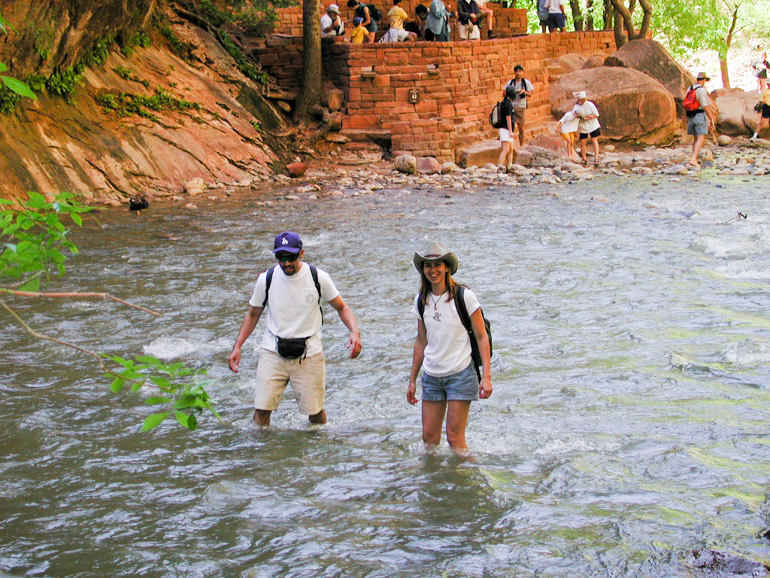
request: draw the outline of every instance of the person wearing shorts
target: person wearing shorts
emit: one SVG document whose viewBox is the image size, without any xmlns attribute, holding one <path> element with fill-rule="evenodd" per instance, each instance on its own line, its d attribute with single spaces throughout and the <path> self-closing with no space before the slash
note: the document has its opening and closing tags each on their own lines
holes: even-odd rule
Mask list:
<svg viewBox="0 0 770 578">
<path fill-rule="evenodd" d="M 325 363 L 321 338 L 322 315 L 320 304 L 323 299 L 331 305 L 350 332 L 347 345 L 352 359 L 358 357 L 362 348 L 355 315 L 343 300 L 328 273 L 303 262 L 304 252 L 302 240 L 296 232 L 286 231 L 275 237 L 273 252 L 278 262 L 276 266 L 258 276 L 249 304 L 249 308 L 242 323 L 234 346 L 228 358 L 229 368 L 238 374 L 242 346 L 254 330 L 264 310 L 267 310 L 265 329 L 260 345 L 253 420 L 260 427 L 270 426 L 270 414 L 277 409 L 286 387 L 290 382 L 301 413 L 309 416 L 309 421 L 314 424 L 326 424 L 325 401 Z"/>
<path fill-rule="evenodd" d="M 564 0 L 547 0 L 548 17 L 547 22 L 549 32 L 554 32 L 554 30 L 558 30 L 560 32 L 564 32 L 566 25 L 566 17 L 564 11 Z"/>
<path fill-rule="evenodd" d="M 512 100 L 514 123 L 517 128 L 520 146 L 524 146 L 524 130 L 526 122 L 527 97 L 531 96 L 534 88 L 531 82 L 523 77 L 524 70 L 522 64 L 516 64 L 514 68 L 514 77 L 504 87 L 505 91 L 511 85 L 514 89 L 514 95 Z"/>
<path fill-rule="evenodd" d="M 572 110 L 579 119 L 578 128 L 580 144 L 581 159 L 584 166 L 587 162 L 587 140 L 590 136 L 592 143 L 594 155 L 594 167 L 598 167 L 599 155 L 599 147 L 598 138 L 601 134 L 600 125 L 598 120 L 599 112 L 596 106 L 593 102 L 587 100 L 587 96 L 585 91 L 573 92 L 573 96 L 578 100 Z"/>
<path fill-rule="evenodd" d="M 705 87 L 705 83 L 710 79 L 705 72 L 700 72 L 697 77 L 696 84 L 689 88 L 696 90 L 694 91 L 700 107 L 694 111 L 686 111 L 687 123 L 687 134 L 694 137 L 692 150 L 692 154 L 689 164 L 694 167 L 700 167 L 699 157 L 699 153 L 705 142 L 706 137 L 709 131 L 709 126 L 711 122 L 706 114 L 706 110 L 711 104 L 707 89 Z"/>
<path fill-rule="evenodd" d="M 501 146 L 500 154 L 498 160 L 498 169 L 506 171 L 510 169 L 515 159 L 516 153 L 513 141 L 513 137 L 515 124 L 512 99 L 515 93 L 515 89 L 509 86 L 504 91 L 504 98 L 500 109 L 501 117 L 504 126 L 498 129 Z"/>
<path fill-rule="evenodd" d="M 470 289 L 465 288 L 462 295 L 482 361 L 482 376 L 479 382 L 472 359 L 472 351 L 469 334 L 462 322 L 455 303 L 455 295 L 459 287 L 452 277 L 458 267 L 458 258 L 438 242 L 428 241 L 424 250 L 413 255 L 413 262 L 420 274 L 421 281 L 420 292 L 415 296 L 412 312 L 417 319 L 417 336 L 413 350 L 413 358 L 406 396 L 408 402 L 414 406 L 418 400 L 416 394 L 418 374 L 422 368 L 422 438 L 427 450 L 432 451 L 440 445 L 443 422 L 446 415 L 446 438 L 451 448 L 459 457 L 469 457 L 465 434 L 471 402 L 480 398 L 489 398 L 492 393 L 490 362 L 491 349 L 478 299 Z"/>
<path fill-rule="evenodd" d="M 757 127 L 754 133 L 750 138 L 750 142 L 756 140 L 764 125 L 770 124 L 770 88 L 765 88 L 761 94 L 762 98 L 761 103 L 760 117 L 758 121 Z"/>
<path fill-rule="evenodd" d="M 416 32 L 410 32 L 405 29 L 405 22 L 410 18 L 400 5 L 402 0 L 393 0 L 393 6 L 388 13 L 389 25 L 389 29 L 379 41 L 383 43 L 409 41 L 414 41 L 418 38 Z"/>
</svg>

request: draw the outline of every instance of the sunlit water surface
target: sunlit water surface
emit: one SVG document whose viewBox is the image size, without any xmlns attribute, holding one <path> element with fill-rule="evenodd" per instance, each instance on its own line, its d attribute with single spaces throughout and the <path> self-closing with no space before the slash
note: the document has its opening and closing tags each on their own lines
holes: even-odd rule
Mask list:
<svg viewBox="0 0 770 578">
<path fill-rule="evenodd" d="M 210 369 L 210 392 L 226 424 L 205 416 L 194 434 L 168 423 L 145 435 L 138 428 L 150 410 L 139 395 L 115 395 L 88 356 L 29 336 L 5 314 L 0 320 L 1 471 L 0 570 L 11 574 L 70 575 L 142 574 L 200 576 L 691 575 L 694 550 L 710 548 L 768 562 L 770 542 L 759 535 L 770 523 L 766 492 L 770 469 L 770 318 L 770 225 L 767 181 L 673 182 L 663 179 L 609 179 L 569 186 L 477 190 L 386 190 L 358 197 L 315 201 L 280 201 L 266 207 L 248 199 L 196 200 L 199 210 L 154 206 L 139 216 L 122 211 L 101 212 L 74 236 L 82 251 L 56 289 L 105 291 L 165 313 L 160 319 L 108 302 L 12 302 L 34 328 L 92 349 L 130 356 L 145 353 Z M 309 427 L 288 393 L 269 430 L 257 431 L 250 420 L 256 357 L 249 348 L 237 377 L 225 365 L 257 273 L 272 264 L 271 237 L 287 227 L 303 233 L 308 259 L 329 271 L 359 320 L 365 349 L 359 360 L 347 360 L 345 328 L 331 309 L 326 309 L 327 427 Z M 467 436 L 477 463 L 461 463 L 447 451 L 426 457 L 420 444 L 420 411 L 404 401 L 416 324 L 409 312 L 418 279 L 411 256 L 426 235 L 443 241 L 460 256 L 458 279 L 475 289 L 494 327 L 493 398 L 473 404 Z"/>
</svg>

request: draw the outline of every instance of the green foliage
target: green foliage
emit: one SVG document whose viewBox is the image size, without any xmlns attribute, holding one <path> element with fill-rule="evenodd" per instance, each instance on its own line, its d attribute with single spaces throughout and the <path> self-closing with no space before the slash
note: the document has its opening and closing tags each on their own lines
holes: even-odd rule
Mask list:
<svg viewBox="0 0 770 578">
<path fill-rule="evenodd" d="M 112 378 L 111 390 L 118 395 L 127 385 L 134 394 L 144 387 L 155 387 L 159 393 L 145 399 L 145 404 L 153 406 L 165 406 L 162 411 L 151 414 L 145 420 L 141 431 L 149 431 L 161 424 L 168 416 L 174 413 L 178 423 L 184 427 L 194 431 L 197 427 L 197 417 L 208 409 L 217 419 L 221 419 L 212 404 L 204 386 L 212 383 L 204 378 L 208 369 L 192 369 L 181 363 L 166 364 L 154 356 L 141 356 L 131 360 L 117 356 L 103 355 L 123 369 L 108 371 L 107 376 Z"/>
<path fill-rule="evenodd" d="M 245 34 L 256 37 L 263 37 L 272 31 L 277 20 L 277 15 L 272 6 L 267 6 L 263 9 L 258 9 L 254 7 L 249 7 L 238 13 L 235 17 L 235 22 L 238 26 Z"/>
<path fill-rule="evenodd" d="M 233 22 L 234 18 L 233 11 L 219 8 L 212 0 L 201 0 L 198 4 L 198 11 L 209 23 L 216 27 L 220 27 Z"/>
<path fill-rule="evenodd" d="M 6 86 L 0 84 L 0 113 L 7 114 L 14 112 L 19 101 L 21 100 L 21 96 Z"/>
<path fill-rule="evenodd" d="M 51 94 L 63 97 L 69 101 L 72 97 L 77 87 L 81 83 L 82 75 L 75 68 L 69 67 L 64 70 L 57 69 L 45 80 L 45 88 Z"/>
<path fill-rule="evenodd" d="M 106 35 L 97 39 L 92 47 L 85 55 L 79 64 L 81 68 L 86 67 L 101 66 L 107 59 L 109 55 L 111 46 L 115 43 L 115 37 L 112 35 Z"/>
<path fill-rule="evenodd" d="M 131 80 L 133 74 L 132 70 L 126 67 L 121 66 L 113 67 L 113 71 L 121 78 L 125 80 Z"/>
<path fill-rule="evenodd" d="M 222 45 L 235 61 L 238 68 L 243 74 L 258 84 L 266 84 L 269 78 L 267 74 L 253 65 L 225 32 L 218 32 L 217 35 Z"/>
<path fill-rule="evenodd" d="M 158 118 L 151 111 L 157 112 L 164 111 L 186 112 L 190 110 L 201 110 L 200 104 L 178 98 L 159 87 L 152 96 L 139 95 L 122 92 L 118 93 L 103 93 L 96 98 L 97 102 L 107 110 L 116 112 L 120 118 L 133 115 L 137 115 L 157 122 Z"/>
<path fill-rule="evenodd" d="M 81 213 L 91 212 L 91 208 L 81 204 L 75 195 L 68 193 L 59 193 L 53 201 L 49 201 L 42 194 L 30 192 L 26 201 L 16 208 L 11 200 L 0 199 L 0 244 L 3 248 L 0 258 L 0 283 L 15 282 L 23 290 L 36 291 L 44 280 L 46 284 L 53 273 L 60 275 L 65 273 L 65 263 L 68 254 L 77 254 L 77 247 L 68 239 L 69 231 L 62 219 L 63 217 L 80 227 L 82 223 Z M 0 290 L 7 290 L 1 286 Z"/>
<path fill-rule="evenodd" d="M 131 34 L 128 38 L 123 49 L 123 53 L 127 56 L 131 55 L 136 47 L 147 48 L 151 45 L 150 35 L 143 31 L 139 31 Z"/>
</svg>

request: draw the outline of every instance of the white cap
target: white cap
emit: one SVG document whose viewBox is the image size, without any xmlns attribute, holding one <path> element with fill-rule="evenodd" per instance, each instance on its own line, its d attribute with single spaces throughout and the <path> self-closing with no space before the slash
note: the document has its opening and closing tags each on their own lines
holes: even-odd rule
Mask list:
<svg viewBox="0 0 770 578">
<path fill-rule="evenodd" d="M 337 4 L 331 4 L 327 7 L 327 11 L 329 12 L 333 12 L 337 14 L 340 14 L 340 12 L 339 8 Z"/>
<path fill-rule="evenodd" d="M 586 99 L 587 97 L 586 92 L 584 91 L 576 91 L 578 92 L 573 92 L 573 97 L 579 100 L 582 99 Z"/>
</svg>

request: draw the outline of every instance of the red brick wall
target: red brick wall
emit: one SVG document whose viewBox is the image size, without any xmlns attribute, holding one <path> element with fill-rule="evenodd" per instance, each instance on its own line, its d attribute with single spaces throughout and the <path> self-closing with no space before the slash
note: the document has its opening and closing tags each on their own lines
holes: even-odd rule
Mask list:
<svg viewBox="0 0 770 578">
<path fill-rule="evenodd" d="M 525 69 L 525 76 L 536 86 L 527 111 L 527 139 L 548 129 L 546 122 L 551 120 L 549 63 L 551 59 L 573 52 L 586 56 L 610 54 L 616 50 L 613 32 L 607 31 L 522 36 L 484 41 L 432 42 L 415 42 L 353 45 L 338 39 L 324 39 L 323 44 L 324 77 L 345 91 L 346 115 L 343 120 L 343 131 L 364 131 L 391 134 L 393 152 L 409 152 L 418 156 L 434 156 L 442 161 L 455 160 L 461 148 L 476 141 L 496 137 L 496 131 L 488 123 L 489 109 L 500 99 L 504 83 L 513 77 L 513 67 L 520 62 Z M 267 71 L 278 80 L 282 88 L 292 91 L 297 89 L 302 63 L 302 43 L 300 37 L 272 37 L 251 48 Z M 408 95 L 411 88 L 419 89 L 420 96 L 418 104 L 408 103 Z"/>
<path fill-rule="evenodd" d="M 527 111 L 527 137 L 545 132 L 544 121 L 551 120 L 549 60 L 564 54 L 577 52 L 585 56 L 610 54 L 616 50 L 612 31 L 534 35 L 480 42 L 416 43 L 357 45 L 333 43 L 324 55 L 327 69 L 339 70 L 332 80 L 346 92 L 347 114 L 343 121 L 343 130 L 387 131 L 391 134 L 394 152 L 409 152 L 418 156 L 434 156 L 441 160 L 454 160 L 458 149 L 477 140 L 496 137 L 496 131 L 488 123 L 489 109 L 500 99 L 504 83 L 513 77 L 513 67 L 518 63 L 525 67 L 525 76 L 536 86 Z M 417 104 L 408 103 L 408 94 L 411 87 L 420 90 L 420 98 Z M 370 78 L 364 73 L 372 69 L 375 75 Z"/>
</svg>

